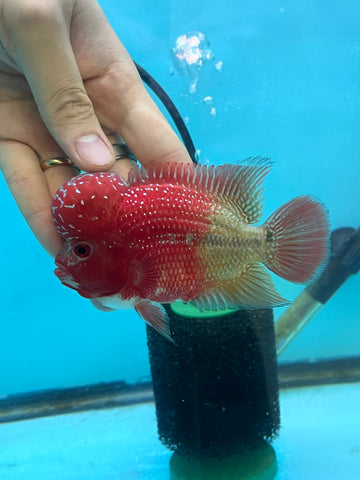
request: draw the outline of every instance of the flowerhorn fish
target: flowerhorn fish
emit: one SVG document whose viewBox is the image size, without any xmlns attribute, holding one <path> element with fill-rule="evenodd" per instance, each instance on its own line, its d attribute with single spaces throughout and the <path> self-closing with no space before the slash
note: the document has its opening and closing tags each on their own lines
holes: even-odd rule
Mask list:
<svg viewBox="0 0 360 480">
<path fill-rule="evenodd" d="M 54 261 L 57 266 L 55 273 L 64 285 L 76 290 L 84 297 L 92 299 L 99 305 L 111 308 L 134 308 L 143 319 L 171 341 L 167 314 L 161 304 L 179 300 L 193 303 L 200 311 L 240 307 L 247 309 L 274 307 L 289 303 L 276 291 L 268 269 L 290 282 L 306 283 L 316 274 L 328 255 L 329 222 L 325 206 L 310 196 L 300 196 L 283 205 L 261 225 L 256 225 L 263 211 L 262 184 L 271 167 L 271 160 L 264 158 L 253 158 L 240 165 L 229 164 L 214 166 L 168 163 L 133 169 L 127 182 L 115 173 L 94 173 L 77 176 L 66 183 L 55 194 L 52 204 L 52 215 L 58 232 L 66 242 Z"/>
</svg>

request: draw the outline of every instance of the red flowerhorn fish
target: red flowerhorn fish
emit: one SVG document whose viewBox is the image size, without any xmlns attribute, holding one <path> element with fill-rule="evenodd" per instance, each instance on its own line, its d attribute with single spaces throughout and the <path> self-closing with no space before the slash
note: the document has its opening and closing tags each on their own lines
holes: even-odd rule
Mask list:
<svg viewBox="0 0 360 480">
<path fill-rule="evenodd" d="M 77 176 L 63 185 L 54 196 L 52 210 L 54 222 L 65 243 L 56 258 L 56 274 L 63 284 L 78 291 L 81 295 L 109 308 L 134 308 L 141 317 L 163 335 L 171 340 L 166 312 L 161 304 L 180 300 L 193 303 L 199 310 L 212 310 L 239 307 L 253 309 L 279 306 L 287 303 L 276 290 L 267 269 L 292 282 L 307 283 L 318 271 L 328 255 L 329 224 L 327 212 L 323 205 L 309 196 L 300 196 L 280 207 L 263 225 L 255 226 L 262 214 L 262 181 L 271 169 L 271 160 L 260 158 L 246 160 L 246 164 L 213 166 L 168 163 L 132 170 L 127 183 L 115 173 L 94 173 Z"/>
</svg>

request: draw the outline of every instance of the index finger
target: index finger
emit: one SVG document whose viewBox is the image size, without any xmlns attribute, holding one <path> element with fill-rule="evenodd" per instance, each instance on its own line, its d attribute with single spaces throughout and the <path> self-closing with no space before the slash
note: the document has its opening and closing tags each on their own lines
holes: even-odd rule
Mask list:
<svg viewBox="0 0 360 480">
<path fill-rule="evenodd" d="M 139 161 L 145 165 L 156 161 L 167 162 L 181 162 L 190 163 L 191 159 L 185 147 L 148 93 L 138 73 L 133 61 L 99 7 L 92 2 L 88 2 L 86 7 L 78 11 L 71 28 L 73 32 L 72 37 L 74 52 L 84 83 L 87 92 L 92 102 L 96 114 L 101 124 L 111 130 L 119 133 L 126 142 Z M 89 15 L 97 19 L 96 25 L 88 20 Z M 76 34 L 81 25 L 82 32 L 81 40 Z M 96 45 L 87 43 L 96 37 Z M 95 64 L 98 71 L 95 76 L 92 69 Z"/>
<path fill-rule="evenodd" d="M 102 84 L 104 88 L 102 95 L 97 95 L 97 89 L 96 80 L 86 81 L 85 86 L 94 106 L 95 111 L 101 123 L 114 131 L 119 132 L 131 150 L 141 163 L 145 166 L 154 162 L 174 162 L 191 163 L 191 159 L 185 147 L 158 108 L 145 89 L 133 63 L 129 57 L 128 63 L 122 62 L 116 67 L 117 71 L 112 75 L 108 75 L 103 78 Z M 129 71 L 131 71 L 131 76 L 134 80 L 130 90 L 124 94 L 121 85 L 121 80 L 126 74 L 129 79 Z"/>
</svg>

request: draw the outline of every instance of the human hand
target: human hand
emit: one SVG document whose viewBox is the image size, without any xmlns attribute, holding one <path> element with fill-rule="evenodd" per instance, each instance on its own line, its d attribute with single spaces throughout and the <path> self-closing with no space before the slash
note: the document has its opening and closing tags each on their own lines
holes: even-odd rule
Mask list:
<svg viewBox="0 0 360 480">
<path fill-rule="evenodd" d="M 191 162 L 187 151 L 147 93 L 132 61 L 95 0 L 55 0 L 49 3 L 38 0 L 0 0 L 1 13 L 0 38 L 0 167 L 11 191 L 24 217 L 42 245 L 54 257 L 63 244 L 52 223 L 50 206 L 53 194 L 60 185 L 77 173 L 72 166 L 53 167 L 43 172 L 39 161 L 66 155 L 78 167 L 86 171 L 114 170 L 126 178 L 132 160 L 115 162 L 111 144 L 105 133 L 118 132 L 142 164 L 167 161 Z"/>
</svg>

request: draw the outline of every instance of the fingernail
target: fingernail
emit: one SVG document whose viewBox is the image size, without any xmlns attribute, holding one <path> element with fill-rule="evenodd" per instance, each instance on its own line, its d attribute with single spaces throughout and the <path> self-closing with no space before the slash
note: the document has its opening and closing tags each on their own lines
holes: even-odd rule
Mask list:
<svg viewBox="0 0 360 480">
<path fill-rule="evenodd" d="M 97 165 L 101 166 L 112 163 L 113 158 L 112 154 L 101 138 L 94 134 L 90 134 L 79 138 L 75 143 L 75 147 L 78 154 L 83 161 L 89 163 L 93 165 Z"/>
</svg>

